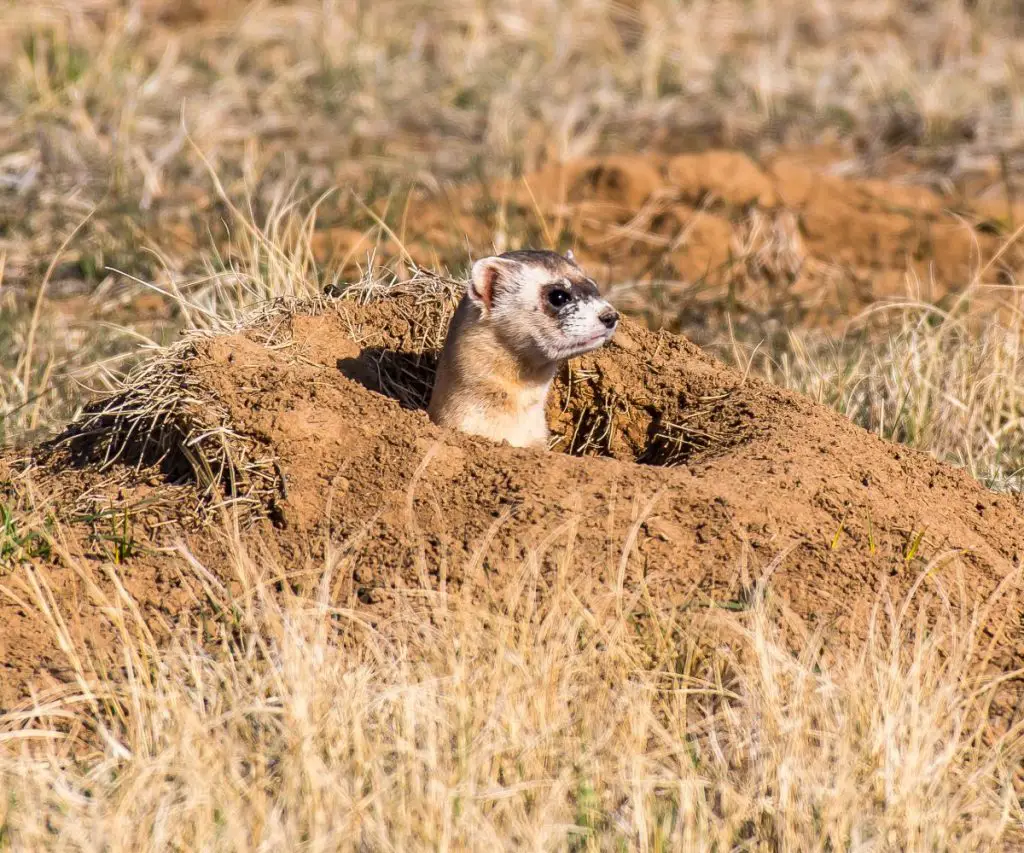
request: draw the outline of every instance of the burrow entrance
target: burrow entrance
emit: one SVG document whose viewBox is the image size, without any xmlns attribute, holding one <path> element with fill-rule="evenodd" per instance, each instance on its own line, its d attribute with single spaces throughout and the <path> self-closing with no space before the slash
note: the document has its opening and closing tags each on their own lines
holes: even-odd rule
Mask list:
<svg viewBox="0 0 1024 853">
<path fill-rule="evenodd" d="M 667 400 L 648 399 L 641 388 L 613 381 L 601 366 L 606 359 L 623 357 L 611 351 L 583 357 L 564 367 L 553 384 L 548 407 L 548 419 L 552 435 L 551 450 L 579 457 L 609 457 L 644 465 L 669 467 L 688 464 L 717 455 L 746 440 L 752 433 L 753 418 L 732 389 L 700 394 L 691 399 L 684 393 Z M 439 355 L 438 350 L 418 352 L 366 346 L 356 358 L 338 359 L 338 371 L 374 392 L 392 398 L 409 410 L 425 410 L 431 394 Z"/>
<path fill-rule="evenodd" d="M 260 434 L 237 422 L 239 400 L 234 387 L 220 388 L 190 366 L 197 355 L 219 347 L 228 361 L 239 345 L 269 354 L 275 364 L 312 353 L 326 383 L 334 370 L 410 410 L 425 410 L 433 384 L 437 360 L 457 294 L 446 285 L 436 292 L 402 291 L 368 300 L 348 299 L 282 308 L 234 336 L 188 340 L 139 367 L 118 395 L 98 402 L 55 443 L 69 464 L 101 468 L 115 465 L 140 469 L 158 465 L 167 479 L 194 482 L 213 504 L 226 498 L 268 512 L 287 494 L 272 448 Z M 547 413 L 552 435 L 551 450 L 577 457 L 606 457 L 646 466 L 699 465 L 749 441 L 772 417 L 771 405 L 759 383 L 748 383 L 682 338 L 651 332 L 627 320 L 610 345 L 566 364 L 552 386 Z M 241 382 L 258 386 L 270 379 L 255 375 Z M 317 403 L 308 409 L 315 419 Z M 288 418 L 287 403 L 279 414 Z"/>
</svg>

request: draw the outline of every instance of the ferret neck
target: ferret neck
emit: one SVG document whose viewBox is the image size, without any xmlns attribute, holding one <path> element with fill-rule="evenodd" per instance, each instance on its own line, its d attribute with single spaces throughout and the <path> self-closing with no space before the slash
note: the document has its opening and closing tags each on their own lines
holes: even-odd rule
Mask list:
<svg viewBox="0 0 1024 853">
<path fill-rule="evenodd" d="M 485 382 L 493 380 L 495 384 L 517 386 L 523 390 L 546 387 L 554 377 L 558 369 L 558 363 L 545 362 L 540 364 L 532 364 L 522 357 L 514 353 L 511 346 L 503 340 L 495 328 L 487 323 L 481 323 L 472 330 L 472 357 L 475 363 L 475 368 L 472 373 Z"/>
</svg>

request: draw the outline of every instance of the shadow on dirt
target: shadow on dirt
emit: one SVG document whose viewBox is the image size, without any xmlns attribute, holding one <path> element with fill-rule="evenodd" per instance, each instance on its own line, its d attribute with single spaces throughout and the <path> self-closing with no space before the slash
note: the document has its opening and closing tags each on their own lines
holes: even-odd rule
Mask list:
<svg viewBox="0 0 1024 853">
<path fill-rule="evenodd" d="M 375 347 L 363 348 L 358 357 L 337 360 L 337 368 L 344 376 L 357 382 L 370 390 L 392 398 L 408 409 L 426 409 L 433 385 L 439 353 L 430 351 L 419 353 Z"/>
</svg>

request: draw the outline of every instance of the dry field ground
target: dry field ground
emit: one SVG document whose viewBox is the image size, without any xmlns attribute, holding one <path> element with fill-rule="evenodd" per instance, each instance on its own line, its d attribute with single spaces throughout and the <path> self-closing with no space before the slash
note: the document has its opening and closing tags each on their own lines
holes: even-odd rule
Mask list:
<svg viewBox="0 0 1024 853">
<path fill-rule="evenodd" d="M 625 850 L 926 851 L 1024 849 L 1024 439 L 1024 177 L 1024 6 L 1017 0 L 571 0 L 567 2 L 228 0 L 0 0 L 0 851 Z M 547 455 L 438 432 L 422 412 L 441 338 L 471 258 L 515 247 L 570 248 L 629 318 L 607 349 L 575 361 L 558 380 L 548 409 L 555 441 Z"/>
</svg>

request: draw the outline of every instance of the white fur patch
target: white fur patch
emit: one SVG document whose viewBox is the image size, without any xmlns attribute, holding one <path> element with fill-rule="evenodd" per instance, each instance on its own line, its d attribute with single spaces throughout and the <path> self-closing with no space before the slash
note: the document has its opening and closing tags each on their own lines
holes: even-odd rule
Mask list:
<svg viewBox="0 0 1024 853">
<path fill-rule="evenodd" d="M 534 405 L 513 414 L 501 412 L 478 405 L 472 406 L 463 416 L 458 428 L 463 432 L 497 441 L 505 440 L 511 445 L 517 447 L 538 447 L 546 445 L 548 437 L 548 430 L 543 402 L 538 405 Z"/>
<path fill-rule="evenodd" d="M 608 302 L 598 297 L 579 298 L 568 304 L 553 317 L 542 303 L 544 288 L 560 281 L 559 276 L 543 266 L 516 263 L 514 271 L 509 269 L 492 306 L 492 319 L 501 329 L 504 338 L 520 352 L 535 362 L 555 362 L 599 348 L 612 337 L 615 329 L 608 329 L 599 318 L 602 314 L 613 309 Z M 566 290 L 572 289 L 570 283 L 565 280 Z"/>
</svg>

